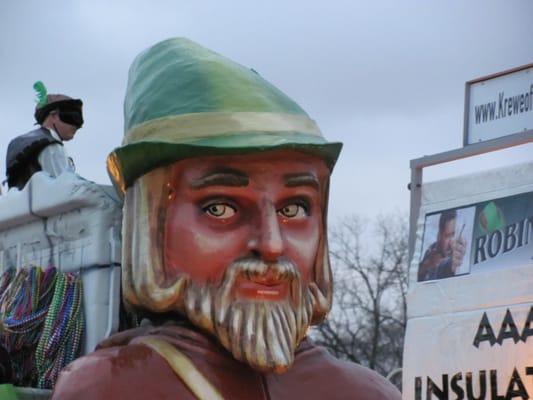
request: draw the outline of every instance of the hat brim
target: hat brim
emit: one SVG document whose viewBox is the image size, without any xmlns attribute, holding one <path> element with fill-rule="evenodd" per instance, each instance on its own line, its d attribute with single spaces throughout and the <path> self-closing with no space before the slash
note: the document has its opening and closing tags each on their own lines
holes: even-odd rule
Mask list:
<svg viewBox="0 0 533 400">
<path fill-rule="evenodd" d="M 315 156 L 322 159 L 330 170 L 332 170 L 342 148 L 342 142 L 328 142 L 322 137 L 294 132 L 255 132 L 241 132 L 235 135 L 229 134 L 205 138 L 198 138 L 180 143 L 157 140 L 151 141 L 147 140 L 126 145 L 116 149 L 108 158 L 108 171 L 113 181 L 122 191 L 131 186 L 136 179 L 154 169 L 171 164 L 182 159 L 205 156 L 231 155 L 280 150 L 294 150 Z"/>
</svg>

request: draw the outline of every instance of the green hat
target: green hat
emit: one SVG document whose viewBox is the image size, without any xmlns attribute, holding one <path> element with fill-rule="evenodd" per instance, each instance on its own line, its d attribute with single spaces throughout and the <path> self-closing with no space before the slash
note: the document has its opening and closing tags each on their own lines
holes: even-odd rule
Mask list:
<svg viewBox="0 0 533 400">
<path fill-rule="evenodd" d="M 122 145 L 111 153 L 107 162 L 109 174 L 116 185 L 123 191 L 142 175 L 154 169 L 185 158 L 213 155 L 241 154 L 280 149 L 291 149 L 319 156 L 332 169 L 342 147 L 342 143 L 328 143 L 323 137 L 315 122 L 291 99 L 264 79 L 252 69 L 246 68 L 187 39 L 173 38 L 158 43 L 137 56 L 130 69 L 124 107 L 125 133 Z"/>
</svg>

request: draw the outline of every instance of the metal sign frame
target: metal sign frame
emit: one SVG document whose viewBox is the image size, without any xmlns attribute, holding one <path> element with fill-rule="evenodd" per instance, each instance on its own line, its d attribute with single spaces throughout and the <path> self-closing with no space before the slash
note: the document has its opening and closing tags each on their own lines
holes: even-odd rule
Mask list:
<svg viewBox="0 0 533 400">
<path fill-rule="evenodd" d="M 409 263 L 411 263 L 414 252 L 416 230 L 421 204 L 421 191 L 423 180 L 423 168 L 457 160 L 491 152 L 524 144 L 533 142 L 533 129 L 473 144 L 460 148 L 415 159 L 410 161 L 411 175 L 411 181 L 409 185 L 410 197 L 409 244 Z"/>
<path fill-rule="evenodd" d="M 465 91 L 464 114 L 463 137 L 463 146 L 471 146 L 479 144 L 477 143 L 468 143 L 468 132 L 469 118 L 470 96 L 470 87 L 474 84 L 489 80 L 524 70 L 531 68 L 533 68 L 533 63 L 525 65 L 507 70 L 486 76 L 468 81 L 465 84 Z M 515 132 L 510 133 L 514 134 Z"/>
</svg>

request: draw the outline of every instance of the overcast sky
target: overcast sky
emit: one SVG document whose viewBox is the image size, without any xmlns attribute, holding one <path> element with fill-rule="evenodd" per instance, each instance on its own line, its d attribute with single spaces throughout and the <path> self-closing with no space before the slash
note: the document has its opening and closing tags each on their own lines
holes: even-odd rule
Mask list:
<svg viewBox="0 0 533 400">
<path fill-rule="evenodd" d="M 330 213 L 335 220 L 352 212 L 367 216 L 409 210 L 409 193 L 406 188 L 410 175 L 408 160 L 462 146 L 464 94 L 464 83 L 468 80 L 533 62 L 533 0 L 371 1 L 215 1 L 25 1 L 5 0 L 0 3 L 0 109 L 2 124 L 0 135 L 0 176 L 5 177 L 5 152 L 10 138 L 33 129 L 34 92 L 31 84 L 42 79 L 50 93 L 63 93 L 84 99 L 85 125 L 66 149 L 74 159 L 79 174 L 98 183 L 109 183 L 105 167 L 105 158 L 112 149 L 120 144 L 123 133 L 122 107 L 128 69 L 134 57 L 150 45 L 170 37 L 185 36 L 257 71 L 299 103 L 317 121 L 327 139 L 344 142 L 345 146 L 332 178 Z M 533 159 L 532 146 L 524 146 L 470 162 L 460 162 L 426 171 L 427 180 Z"/>
</svg>

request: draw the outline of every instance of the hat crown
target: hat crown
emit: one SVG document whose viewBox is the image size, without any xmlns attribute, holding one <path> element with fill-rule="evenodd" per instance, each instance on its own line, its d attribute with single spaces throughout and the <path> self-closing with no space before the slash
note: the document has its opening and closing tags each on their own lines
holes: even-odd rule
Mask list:
<svg viewBox="0 0 533 400">
<path fill-rule="evenodd" d="M 125 134 L 136 126 L 156 119 L 195 113 L 228 112 L 266 112 L 290 114 L 307 115 L 300 106 L 278 89 L 265 80 L 256 72 L 230 60 L 185 38 L 172 38 L 159 43 L 146 50 L 135 59 L 130 69 L 126 96 L 124 104 L 125 126 Z"/>
<path fill-rule="evenodd" d="M 124 107 L 124 138 L 121 146 L 115 149 L 108 158 L 108 171 L 114 183 L 121 191 L 125 191 L 138 177 L 152 170 L 188 157 L 217 156 L 258 152 L 281 149 L 287 149 L 304 152 L 321 158 L 331 170 L 343 145 L 339 143 L 330 143 L 325 140 L 315 122 L 291 99 L 255 72 L 185 38 L 172 38 L 159 43 L 147 49 L 135 59 L 130 69 Z"/>
</svg>

